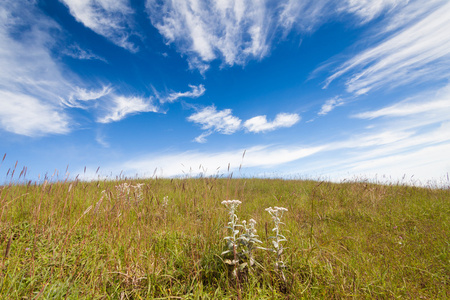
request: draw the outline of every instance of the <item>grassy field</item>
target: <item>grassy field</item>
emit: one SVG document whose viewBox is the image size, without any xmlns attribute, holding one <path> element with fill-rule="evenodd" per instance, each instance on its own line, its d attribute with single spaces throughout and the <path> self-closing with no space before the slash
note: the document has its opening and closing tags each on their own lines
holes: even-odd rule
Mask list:
<svg viewBox="0 0 450 300">
<path fill-rule="evenodd" d="M 11 184 L 0 188 L 0 299 L 316 299 L 450 299 L 450 190 L 349 182 L 340 184 L 299 180 L 198 178 L 194 179 L 156 179 L 83 182 L 79 181 L 36 184 Z M 279 242 L 285 248 L 280 258 L 285 264 L 284 268 L 276 267 L 277 253 L 256 248 L 253 253 L 256 264 L 250 268 L 244 266 L 245 255 L 234 265 L 228 264 L 235 258 L 233 252 L 222 255 L 227 248 L 225 237 L 230 235 L 228 210 L 221 202 L 226 199 L 238 199 L 242 202 L 237 209 L 238 221 L 254 219 L 262 248 L 272 248 L 273 221 L 266 208 L 275 206 L 287 208 L 279 228 L 288 241 Z"/>
</svg>

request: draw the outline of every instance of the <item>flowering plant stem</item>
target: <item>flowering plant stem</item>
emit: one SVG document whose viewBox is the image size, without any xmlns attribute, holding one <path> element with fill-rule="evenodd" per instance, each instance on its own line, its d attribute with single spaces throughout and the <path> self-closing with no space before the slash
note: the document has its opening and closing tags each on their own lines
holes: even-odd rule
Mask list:
<svg viewBox="0 0 450 300">
<path fill-rule="evenodd" d="M 285 248 L 284 248 L 282 243 L 288 240 L 280 232 L 280 225 L 283 224 L 281 221 L 283 214 L 288 209 L 281 207 L 270 207 L 265 210 L 272 216 L 274 224 L 274 228 L 272 230 L 276 235 L 268 237 L 272 240 L 272 246 L 271 251 L 276 253 L 276 258 L 275 269 L 280 271 L 282 278 L 286 285 L 286 280 L 283 269 L 286 267 L 282 259 L 282 254 Z"/>
<path fill-rule="evenodd" d="M 225 260 L 225 262 L 233 266 L 233 273 L 236 278 L 236 287 L 238 294 L 238 299 L 240 300 L 241 298 L 240 288 L 239 273 L 238 267 L 239 265 L 238 253 L 237 251 L 238 241 L 236 237 L 239 232 L 240 231 L 236 228 L 242 226 L 237 224 L 238 218 L 235 212 L 241 201 L 237 200 L 225 200 L 221 202 L 228 208 L 230 222 L 229 220 L 227 228 L 231 230 L 231 235 L 226 237 L 227 243 L 229 250 L 223 252 L 222 255 L 231 252 L 233 253 L 233 261 Z"/>
</svg>

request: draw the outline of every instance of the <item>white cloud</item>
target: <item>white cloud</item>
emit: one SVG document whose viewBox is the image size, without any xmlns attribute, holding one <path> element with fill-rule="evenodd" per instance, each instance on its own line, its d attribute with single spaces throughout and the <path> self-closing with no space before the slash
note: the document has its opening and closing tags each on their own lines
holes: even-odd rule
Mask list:
<svg viewBox="0 0 450 300">
<path fill-rule="evenodd" d="M 376 46 L 364 51 L 346 62 L 333 74 L 328 77 L 326 86 L 339 77 L 353 70 L 357 73 L 353 75 L 346 81 L 347 91 L 358 95 L 366 93 L 371 90 L 382 87 L 392 87 L 414 82 L 434 81 L 450 78 L 450 36 L 447 31 L 450 26 L 450 2 L 444 1 L 436 9 L 436 2 L 427 5 L 434 8 L 420 19 L 393 34 Z"/>
<path fill-rule="evenodd" d="M 279 113 L 272 122 L 268 122 L 266 116 L 257 116 L 245 121 L 244 126 L 249 132 L 255 132 L 255 133 L 271 131 L 281 128 L 286 127 L 290 127 L 299 122 L 301 118 L 298 114 Z"/>
<path fill-rule="evenodd" d="M 201 173 L 204 175 L 212 175 L 228 171 L 228 165 L 230 165 L 230 172 L 237 171 L 241 165 L 246 168 L 268 168 L 287 163 L 310 156 L 320 151 L 321 147 L 304 148 L 306 147 L 290 147 L 286 148 L 271 146 L 256 146 L 246 149 L 239 149 L 230 151 L 216 152 L 212 153 L 208 152 L 198 152 L 190 151 L 160 155 L 154 154 L 127 161 L 117 166 L 112 166 L 112 168 L 125 171 L 131 174 L 139 174 L 143 176 L 150 176 L 149 171 L 158 168 L 160 176 L 176 176 L 185 174 L 189 174 L 195 176 Z M 245 158 L 242 157 L 245 150 Z"/>
<path fill-rule="evenodd" d="M 4 0 L 0 6 L 0 122 L 1 128 L 12 133 L 30 136 L 39 136 L 47 134 L 61 134 L 69 132 L 71 120 L 63 111 L 60 106 L 60 98 L 73 89 L 67 80 L 63 76 L 60 67 L 53 61 L 48 48 L 53 45 L 53 40 L 48 32 L 60 30 L 57 24 L 37 12 L 32 3 L 16 1 L 10 1 Z M 19 27 L 23 29 L 19 36 L 16 31 Z"/>
<path fill-rule="evenodd" d="M 344 0 L 340 1 L 326 0 L 307 0 L 305 1 L 291 0 L 278 1 L 280 10 L 276 24 L 282 28 L 286 34 L 293 29 L 299 30 L 301 32 L 312 32 L 324 23 L 345 14 L 355 15 L 363 24 L 373 20 L 384 12 L 393 10 L 399 7 L 404 7 L 410 0 Z"/>
<path fill-rule="evenodd" d="M 115 105 L 109 105 L 106 110 L 107 111 L 106 115 L 102 117 L 97 119 L 97 122 L 102 123 L 107 123 L 116 122 L 121 120 L 125 118 L 126 116 L 143 112 L 156 112 L 158 111 L 157 107 L 152 104 L 152 98 L 148 99 L 144 99 L 140 97 L 127 97 L 119 95 L 114 95 L 111 99 Z"/>
<path fill-rule="evenodd" d="M 232 134 L 239 130 L 241 125 L 241 120 L 233 115 L 231 109 L 226 109 L 219 111 L 216 110 L 215 106 L 210 106 L 202 109 L 188 117 L 187 120 L 202 125 L 202 129 L 206 130 L 210 130 L 224 134 Z"/>
<path fill-rule="evenodd" d="M 103 147 L 105 148 L 109 148 L 110 146 L 110 145 L 106 140 L 105 136 L 100 132 L 97 132 L 96 136 L 96 140 L 98 144 L 99 144 Z"/>
<path fill-rule="evenodd" d="M 280 12 L 278 18 L 276 21 L 286 34 L 290 32 L 292 29 L 296 29 L 302 32 L 312 32 L 327 19 L 331 18 L 332 13 L 335 13 L 339 7 L 335 1 L 329 0 L 312 0 L 308 1 L 289 0 L 285 1 L 280 1 Z"/>
<path fill-rule="evenodd" d="M 409 0 L 346 0 L 342 9 L 346 11 L 354 14 L 358 16 L 362 21 L 364 23 L 368 22 L 377 17 L 385 10 L 391 10 L 399 6 L 403 6 L 408 4 Z"/>
<path fill-rule="evenodd" d="M 431 12 L 435 10 L 444 4 L 446 0 L 430 0 L 425 2 L 421 1 L 408 1 L 408 5 L 405 6 L 397 10 L 388 17 L 384 22 L 383 27 L 378 29 L 380 33 L 392 31 L 403 27 L 406 25 L 414 23 L 415 21 L 423 19 L 425 17 Z"/>
<path fill-rule="evenodd" d="M 213 133 L 213 132 L 214 131 L 210 130 L 208 131 L 207 131 L 203 133 L 199 136 L 194 139 L 195 142 L 200 143 L 206 143 L 206 137 L 207 137 Z"/>
<path fill-rule="evenodd" d="M 432 122 L 442 121 L 443 120 L 436 115 L 439 115 L 445 119 L 450 115 L 450 85 L 448 85 L 439 91 L 434 97 L 428 93 L 411 98 L 377 110 L 364 112 L 354 115 L 355 118 L 368 119 L 372 119 L 382 117 L 405 117 L 420 114 L 422 119 L 424 115 L 433 113 L 432 117 L 426 118 Z"/>
<path fill-rule="evenodd" d="M 201 96 L 205 93 L 206 90 L 203 84 L 201 84 L 197 86 L 193 85 L 188 85 L 191 89 L 191 91 L 183 92 L 172 92 L 166 97 L 162 98 L 160 97 L 159 99 L 161 103 L 167 103 L 165 102 L 171 103 L 175 102 L 177 99 L 182 98 L 197 98 Z"/>
<path fill-rule="evenodd" d="M 171 0 L 167 1 L 147 0 L 146 6 L 151 22 L 159 31 L 169 44 L 173 43 L 183 55 L 187 55 L 190 66 L 199 69 L 202 73 L 207 70 L 211 61 L 215 59 L 220 59 L 227 65 L 243 65 L 250 59 L 262 59 L 268 55 L 277 31 L 281 31 L 285 38 L 292 30 L 310 33 L 327 21 L 338 18 L 343 14 L 349 14 L 357 16 L 363 24 L 368 22 L 385 12 L 403 6 L 408 0 L 366 0 L 362 1 L 348 0 L 344 1 L 322 0 L 281 0 L 275 1 L 253 0 L 232 0 L 212 1 L 190 0 Z"/>
<path fill-rule="evenodd" d="M 391 175 L 394 182 L 399 179 L 405 174 L 413 175 L 425 184 L 430 179 L 436 179 L 450 171 L 450 160 L 447 154 L 450 144 L 450 87 L 448 85 L 435 92 L 427 92 L 377 110 L 364 112 L 353 116 L 359 118 L 368 120 L 373 124 L 368 129 L 359 134 L 354 134 L 345 140 L 328 144 L 327 150 L 331 153 L 336 152 L 329 161 L 318 162 L 316 166 L 309 166 L 309 168 L 316 168 L 321 164 L 323 169 L 331 176 L 348 179 L 349 175 L 363 175 L 372 179 L 376 175 Z"/>
<path fill-rule="evenodd" d="M 61 52 L 63 53 L 63 54 L 71 57 L 76 59 L 85 60 L 98 60 L 102 61 L 106 63 L 106 59 L 93 53 L 89 50 L 84 50 L 77 44 L 74 45 L 69 46 Z"/>
<path fill-rule="evenodd" d="M 450 153 L 450 143 L 437 145 L 429 146 L 417 149 L 408 153 L 403 153 L 396 155 L 386 156 L 388 157 L 379 156 L 374 159 L 363 160 L 349 166 L 349 171 L 353 174 L 362 174 L 369 178 L 380 177 L 381 181 L 401 182 L 401 180 L 405 175 L 414 177 L 412 183 L 420 185 L 435 184 L 439 185 L 439 179 L 450 171 L 450 162 L 447 153 Z M 379 175 L 388 175 L 391 179 L 384 179 Z"/>
<path fill-rule="evenodd" d="M 133 12 L 129 4 L 129 0 L 61 0 L 69 9 L 71 14 L 80 22 L 85 26 L 89 28 L 98 34 L 104 36 L 115 44 L 132 52 L 136 52 L 138 47 L 129 40 L 129 39 L 132 28 L 132 16 Z"/>
<path fill-rule="evenodd" d="M 28 136 L 39 136 L 47 134 L 65 134 L 70 131 L 69 124 L 70 120 L 66 114 L 56 107 L 28 95 L 0 90 L 0 101 L 1 105 L 0 114 L 0 121 L 1 127 L 5 130 L 16 134 Z"/>
<path fill-rule="evenodd" d="M 75 108 L 79 108 L 86 109 L 87 107 L 85 106 L 86 102 L 99 99 L 111 93 L 113 89 L 109 86 L 105 86 L 99 90 L 88 90 L 80 87 L 76 87 L 74 92 L 71 94 L 67 100 L 61 99 L 62 103 L 68 107 Z"/>
<path fill-rule="evenodd" d="M 243 125 L 241 125 L 242 121 L 237 117 L 233 116 L 231 109 L 226 109 L 219 111 L 216 110 L 215 106 L 210 106 L 202 109 L 187 118 L 188 121 L 202 125 L 202 130 L 208 130 L 194 139 L 197 142 L 202 143 L 206 143 L 206 137 L 215 132 L 223 134 L 232 134 L 244 128 L 249 132 L 258 133 L 272 131 L 281 128 L 290 127 L 300 121 L 300 115 L 296 114 L 279 113 L 272 122 L 268 122 L 266 116 L 257 116 L 245 121 Z"/>
<path fill-rule="evenodd" d="M 318 114 L 319 115 L 326 115 L 337 107 L 343 105 L 344 105 L 344 101 L 340 98 L 339 97 L 335 97 L 333 98 L 328 100 L 322 105 L 321 109 Z"/>
<path fill-rule="evenodd" d="M 203 62 L 209 62 L 220 56 L 227 65 L 242 64 L 249 58 L 261 58 L 265 56 L 268 50 L 269 30 L 272 22 L 268 19 L 267 9 L 264 2 L 259 0 L 243 1 L 223 1 L 207 2 L 195 0 L 173 0 L 162 3 L 154 0 L 148 0 L 146 5 L 148 13 L 153 24 L 169 43 L 175 43 L 181 52 L 189 55 L 192 66 L 201 66 L 205 70 Z"/>
</svg>

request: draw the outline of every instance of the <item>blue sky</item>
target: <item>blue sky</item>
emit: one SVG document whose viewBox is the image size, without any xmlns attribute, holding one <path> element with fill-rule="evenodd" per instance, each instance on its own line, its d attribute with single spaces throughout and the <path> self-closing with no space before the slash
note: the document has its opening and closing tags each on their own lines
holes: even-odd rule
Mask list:
<svg viewBox="0 0 450 300">
<path fill-rule="evenodd" d="M 45 176 L 61 179 L 78 175 L 82 178 L 129 176 L 225 175 L 234 172 L 235 176 L 301 178 L 338 180 L 359 178 L 423 183 L 447 181 L 450 163 L 450 2 L 446 0 L 415 1 L 411 0 L 276 0 L 169 0 L 165 1 L 149 0 L 2 0 L 0 8 L 0 152 L 7 155 L 0 169 L 4 174 L 17 163 L 17 172 L 27 167 L 26 179 L 41 179 Z"/>
</svg>

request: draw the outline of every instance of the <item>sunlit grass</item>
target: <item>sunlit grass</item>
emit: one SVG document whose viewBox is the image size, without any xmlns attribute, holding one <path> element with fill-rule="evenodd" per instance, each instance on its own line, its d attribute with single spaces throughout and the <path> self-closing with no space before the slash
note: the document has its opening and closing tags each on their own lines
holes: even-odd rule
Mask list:
<svg viewBox="0 0 450 300">
<path fill-rule="evenodd" d="M 219 299 L 224 298 L 261 299 L 286 298 L 293 299 L 374 298 L 443 299 L 450 298 L 450 190 L 364 183 L 335 183 L 290 180 L 199 178 L 195 179 L 159 179 L 85 182 L 78 181 L 37 184 L 14 184 L 1 186 L 0 237 L 0 298 L 5 299 L 155 299 Z M 273 247 L 273 219 L 264 209 L 277 206 L 287 208 L 282 220 L 283 252 L 281 258 L 271 251 L 254 249 L 251 256 L 259 265 L 253 272 L 242 275 L 238 286 L 223 252 L 229 249 L 224 239 L 229 233 L 227 208 L 220 203 L 225 199 L 240 199 L 239 219 L 256 220 L 255 226 L 262 248 Z M 282 259 L 284 280 L 274 261 Z"/>
</svg>

